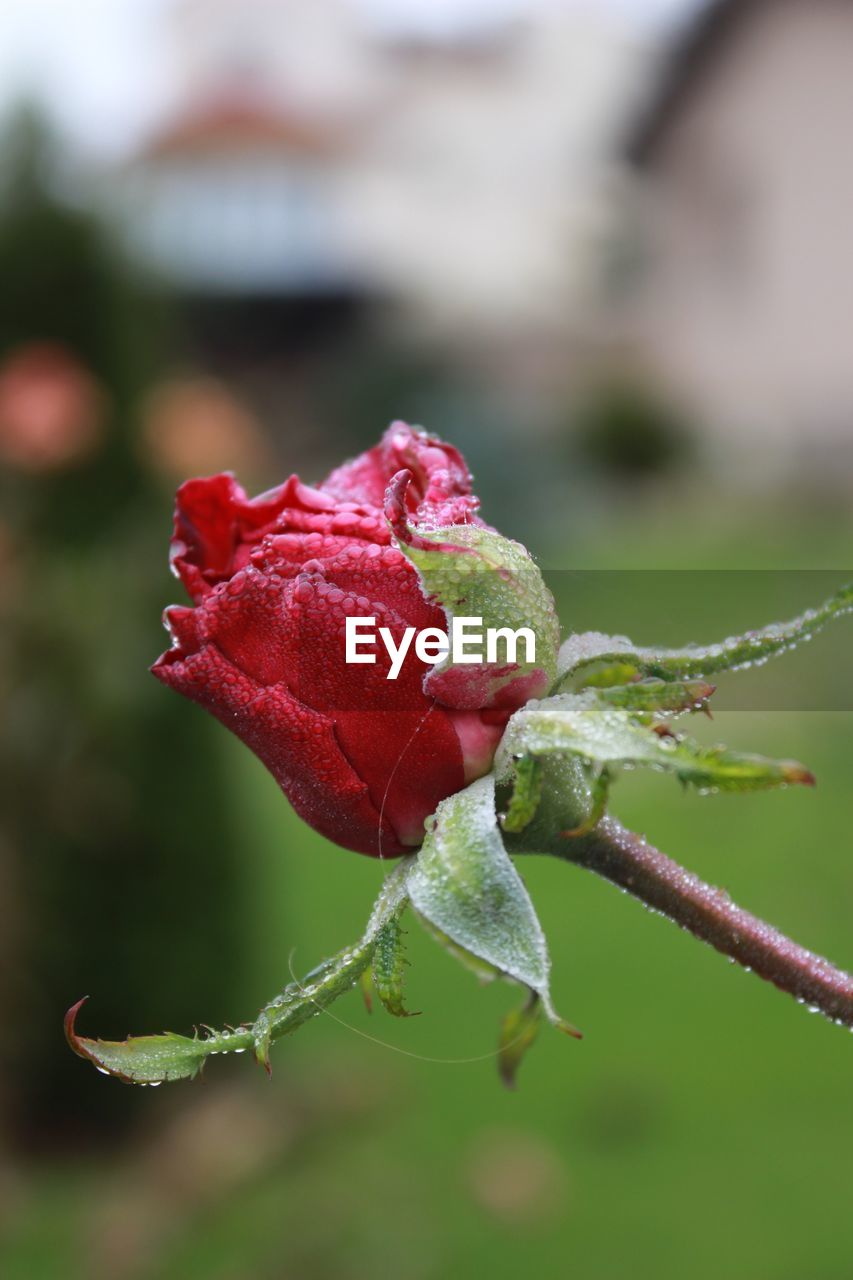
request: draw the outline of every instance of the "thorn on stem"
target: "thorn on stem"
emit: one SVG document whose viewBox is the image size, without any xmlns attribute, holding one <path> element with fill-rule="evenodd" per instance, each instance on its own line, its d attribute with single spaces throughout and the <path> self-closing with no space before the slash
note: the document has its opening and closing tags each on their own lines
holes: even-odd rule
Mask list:
<svg viewBox="0 0 853 1280">
<path fill-rule="evenodd" d="M 64 1028 L 67 1041 L 72 1050 L 80 1057 L 91 1060 L 91 1056 L 82 1046 L 82 1038 L 77 1035 L 75 1025 L 77 1014 L 90 997 L 86 995 L 79 1000 L 68 1009 L 64 1017 Z"/>
</svg>

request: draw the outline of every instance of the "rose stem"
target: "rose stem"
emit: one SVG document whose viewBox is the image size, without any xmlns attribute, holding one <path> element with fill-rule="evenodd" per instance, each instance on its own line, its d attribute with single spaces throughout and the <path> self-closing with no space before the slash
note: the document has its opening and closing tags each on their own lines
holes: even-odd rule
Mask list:
<svg viewBox="0 0 853 1280">
<path fill-rule="evenodd" d="M 548 852 L 583 866 L 619 886 L 684 929 L 830 1019 L 853 1029 L 853 976 L 835 967 L 826 959 L 794 943 L 782 933 L 736 905 L 724 890 L 712 887 L 611 818 L 603 818 L 589 836 L 555 842 Z"/>
</svg>

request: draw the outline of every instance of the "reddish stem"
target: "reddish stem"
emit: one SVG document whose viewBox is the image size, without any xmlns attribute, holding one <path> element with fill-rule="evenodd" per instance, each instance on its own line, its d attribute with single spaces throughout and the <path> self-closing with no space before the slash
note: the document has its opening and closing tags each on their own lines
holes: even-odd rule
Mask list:
<svg viewBox="0 0 853 1280">
<path fill-rule="evenodd" d="M 580 839 L 562 841 L 550 851 L 583 866 L 624 889 L 683 928 L 830 1019 L 853 1029 L 853 976 L 835 967 L 826 959 L 794 943 L 782 933 L 736 905 L 725 891 L 707 884 L 614 820 L 605 817 L 590 835 Z"/>
</svg>

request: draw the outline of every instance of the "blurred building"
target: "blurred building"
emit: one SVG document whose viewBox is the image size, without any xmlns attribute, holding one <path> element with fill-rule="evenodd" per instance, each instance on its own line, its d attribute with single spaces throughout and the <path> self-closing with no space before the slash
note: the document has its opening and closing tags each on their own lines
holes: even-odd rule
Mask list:
<svg viewBox="0 0 853 1280">
<path fill-rule="evenodd" d="M 344 247 L 339 194 L 333 176 L 344 158 L 346 138 L 312 120 L 244 91 L 220 92 L 190 107 L 152 138 L 134 167 L 134 219 L 137 247 L 177 285 L 189 291 L 312 294 L 355 287 L 355 272 Z"/>
<path fill-rule="evenodd" d="M 801 485 L 853 484 L 853 156 L 849 137 L 853 108 L 853 6 L 843 0 L 720 0 L 707 6 L 683 34 L 630 138 L 629 157 L 638 175 L 639 249 L 630 278 L 626 329 L 648 363 L 689 408 L 696 424 L 713 428 L 705 438 L 732 478 L 773 483 L 784 477 Z"/>
<path fill-rule="evenodd" d="M 290 301 L 318 299 L 324 315 L 348 302 L 379 304 L 393 321 L 456 339 L 536 330 L 562 343 L 585 312 L 594 278 L 592 251 L 600 232 L 617 127 L 637 89 L 644 56 L 616 21 L 593 8 L 548 4 L 529 18 L 446 38 L 405 38 L 377 28 L 346 0 L 177 0 L 165 31 L 173 87 L 167 117 L 143 151 L 124 168 L 115 186 L 133 244 L 143 260 L 193 296 Z"/>
</svg>

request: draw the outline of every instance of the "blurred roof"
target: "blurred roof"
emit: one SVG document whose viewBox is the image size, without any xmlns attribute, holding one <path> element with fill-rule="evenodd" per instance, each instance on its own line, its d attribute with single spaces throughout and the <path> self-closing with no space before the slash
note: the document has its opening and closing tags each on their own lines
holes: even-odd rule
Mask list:
<svg viewBox="0 0 853 1280">
<path fill-rule="evenodd" d="M 167 124 L 148 141 L 142 151 L 142 158 L 147 160 L 234 149 L 264 148 L 300 155 L 328 155 L 340 149 L 343 140 L 340 131 L 273 104 L 260 102 L 245 96 L 231 96 L 202 103 L 190 108 Z"/>
<path fill-rule="evenodd" d="M 769 0 L 711 0 L 685 28 L 674 42 L 653 95 L 628 136 L 625 153 L 629 161 L 639 168 L 653 162 L 656 149 L 670 122 L 708 65 L 720 52 L 731 38 L 739 22 L 757 3 L 766 4 Z"/>
<path fill-rule="evenodd" d="M 314 118 L 238 87 L 229 87 L 187 105 L 153 136 L 123 173 L 115 189 L 131 243 L 140 256 L 174 283 L 192 293 L 208 291 L 242 296 L 306 294 L 317 295 L 362 289 L 343 239 L 338 199 L 327 180 L 352 133 L 323 116 Z"/>
<path fill-rule="evenodd" d="M 500 60 L 513 52 L 515 44 L 529 26 L 529 20 L 517 18 L 494 22 L 485 26 L 439 34 L 415 30 L 390 32 L 377 36 L 377 40 L 390 56 L 411 61 L 437 63 L 455 63 L 465 66 L 474 66 Z"/>
</svg>

